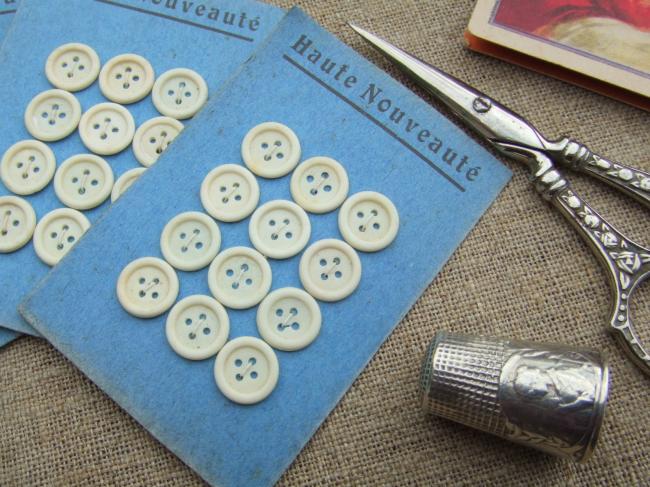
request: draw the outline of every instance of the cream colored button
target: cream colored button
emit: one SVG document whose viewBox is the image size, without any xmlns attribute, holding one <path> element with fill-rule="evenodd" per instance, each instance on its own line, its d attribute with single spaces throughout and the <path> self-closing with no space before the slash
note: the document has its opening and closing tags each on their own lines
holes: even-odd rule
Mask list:
<svg viewBox="0 0 650 487">
<path fill-rule="evenodd" d="M 78 43 L 69 43 L 56 48 L 49 56 L 46 62 L 45 71 L 47 77 L 51 84 L 58 88 L 72 92 L 80 91 L 88 87 L 97 79 L 100 69 L 100 60 L 96 52 L 90 47 L 84 44 Z"/>
<path fill-rule="evenodd" d="M 126 266 L 120 274 L 117 283 L 117 296 L 120 303 L 125 310 L 132 315 L 141 318 L 150 318 L 158 316 L 164 313 L 174 304 L 179 292 L 179 281 L 173 268 L 163 260 L 152 257 L 144 257 L 133 261 Z"/>
<path fill-rule="evenodd" d="M 279 178 L 291 172 L 298 163 L 301 155 L 301 146 L 296 134 L 287 126 L 274 122 L 267 122 L 256 126 L 248 132 L 243 140 L 241 150 L 243 161 L 250 170 L 257 175 L 266 178 Z"/>
<path fill-rule="evenodd" d="M 233 247 L 219 253 L 210 266 L 208 274 L 208 282 L 210 290 L 216 299 L 224 305 L 234 309 L 245 309 L 256 305 L 266 296 L 270 289 L 272 281 L 272 273 L 270 265 L 264 257 L 254 250 L 246 247 Z"/>
<path fill-rule="evenodd" d="M 184 128 L 183 124 L 177 120 L 169 117 L 157 117 L 147 121 L 136 130 L 133 141 L 133 151 L 136 158 L 143 166 L 148 167 L 152 166 L 169 145 Z"/>
<path fill-rule="evenodd" d="M 34 233 L 34 248 L 37 255 L 43 262 L 51 266 L 56 265 L 71 249 L 85 233 L 91 225 L 88 219 L 79 211 L 67 208 L 59 208 L 48 213 L 37 223 Z"/>
<path fill-rule="evenodd" d="M 132 169 L 126 172 L 121 176 L 116 181 L 111 192 L 111 202 L 115 202 L 126 190 L 130 188 L 133 183 L 146 171 L 146 168 L 142 167 Z"/>
<path fill-rule="evenodd" d="M 32 236 L 36 225 L 36 215 L 31 205 L 24 199 L 14 196 L 0 196 L 0 253 L 8 253 L 13 252 L 21 248 L 28 243 Z"/>
<path fill-rule="evenodd" d="M 246 169 L 241 166 L 233 164 L 224 164 L 212 170 L 203 180 L 200 191 L 201 202 L 206 211 L 216 219 L 225 222 L 234 222 L 242 220 L 251 214 L 259 203 L 260 191 L 259 186 L 254 176 Z"/>
<path fill-rule="evenodd" d="M 168 222 L 163 230 L 160 241 L 161 248 L 164 258 L 175 268 L 185 271 L 195 271 L 206 267 L 215 257 L 219 250 L 221 242 L 221 235 L 217 224 L 206 214 L 199 212 L 186 212 L 178 215 Z"/>
<path fill-rule="evenodd" d="M 42 92 L 32 99 L 27 108 L 24 115 L 25 126 L 32 136 L 42 141 L 58 141 L 70 135 L 78 126 L 81 115 L 81 105 L 74 95 L 66 91 L 55 89 Z"/>
<path fill-rule="evenodd" d="M 311 225 L 308 217 L 304 210 L 294 203 L 286 200 L 275 200 L 266 203 L 258 208 L 252 215 L 249 225 L 249 237 L 254 247 L 261 253 L 267 257 L 278 259 L 286 259 L 299 253 L 308 243 L 311 233 Z"/>
<path fill-rule="evenodd" d="M 153 104 L 161 114 L 170 117 L 181 120 L 187 119 L 193 116 L 203 107 L 207 100 L 208 96 L 208 88 L 206 83 L 202 77 L 194 71 L 184 68 L 176 68 L 168 71 L 164 73 L 157 79 L 153 88 L 152 97 Z"/>
<path fill-rule="evenodd" d="M 11 146 L 5 153 L 0 164 L 0 176 L 5 186 L 15 194 L 24 195 L 34 194 L 47 186 L 54 175 L 56 168 L 56 162 L 54 153 L 48 146 L 38 140 L 23 140 Z"/>
<path fill-rule="evenodd" d="M 104 66 L 99 75 L 99 82 L 100 90 L 106 98 L 114 102 L 122 104 L 130 104 L 141 100 L 147 96 L 151 91 L 155 80 L 155 76 L 153 68 L 149 62 L 144 58 L 135 54 L 123 54 L 110 59 Z"/>
<path fill-rule="evenodd" d="M 228 339 L 230 327 L 228 314 L 222 305 L 211 297 L 200 295 L 194 295 L 186 298 L 177 303 L 169 313 L 166 323 L 166 337 L 173 350 L 182 357 L 192 360 L 202 360 L 214 355 L 221 349 Z"/>
<path fill-rule="evenodd" d="M 63 162 L 57 171 L 54 180 L 54 186 L 55 192 L 60 201 L 67 206 L 79 210 L 86 210 L 99 206 L 108 198 L 112 191 L 114 180 L 112 169 L 104 159 L 91 154 L 81 154 L 72 157 Z"/>
<path fill-rule="evenodd" d="M 355 248 L 361 251 L 370 252 L 379 251 L 390 245 L 397 235 L 399 228 L 399 215 L 393 203 L 385 196 L 377 192 L 365 191 L 351 196 L 343 205 L 339 213 L 338 219 L 339 229 L 344 239 Z"/>
<path fill-rule="evenodd" d="M 354 249 L 344 242 L 336 239 L 325 239 L 312 244 L 302 255 L 299 268 L 300 278 L 304 288 L 313 296 L 318 299 L 329 302 L 342 300 L 354 292 L 359 285 L 362 269 L 360 260 Z"/>
<path fill-rule="evenodd" d="M 319 306 L 312 296 L 300 289 L 288 287 L 271 292 L 260 304 L 257 314 L 257 325 L 260 335 L 268 344 L 277 349 L 285 351 L 293 351 L 303 349 L 315 340 L 320 331 L 322 319 Z"/>
<path fill-rule="evenodd" d="M 260 339 L 253 337 L 239 337 L 226 343 L 217 356 L 214 369 L 215 380 L 218 388 L 231 401 L 241 404 L 255 404 L 267 398 L 275 388 L 279 378 L 279 364 L 275 353 L 272 348 Z"/>
<path fill-rule="evenodd" d="M 133 117 L 125 107 L 112 103 L 101 103 L 92 107 L 83 114 L 79 126 L 79 131 L 82 141 L 87 148 L 98 155 L 113 155 L 125 149 L 132 141 L 135 131 L 135 123 Z"/>
<path fill-rule="evenodd" d="M 327 157 L 313 157 L 300 164 L 292 174 L 290 186 L 292 197 L 301 207 L 310 212 L 320 214 L 329 212 L 339 207 L 348 195 L 349 183 L 347 173 L 342 165 L 335 160 Z"/>
</svg>

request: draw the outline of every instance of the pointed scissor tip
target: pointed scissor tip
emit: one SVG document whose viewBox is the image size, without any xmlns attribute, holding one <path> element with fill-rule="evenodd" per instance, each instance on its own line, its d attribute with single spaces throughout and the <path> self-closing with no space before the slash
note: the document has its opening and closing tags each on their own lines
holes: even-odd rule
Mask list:
<svg viewBox="0 0 650 487">
<path fill-rule="evenodd" d="M 358 32 L 364 29 L 362 29 L 358 26 L 352 22 L 348 22 L 348 26 L 357 32 Z"/>
<path fill-rule="evenodd" d="M 374 35 L 368 31 L 351 22 L 348 22 L 348 26 L 353 29 L 356 33 L 365 39 L 365 40 L 370 41 L 373 36 L 374 38 Z"/>
</svg>

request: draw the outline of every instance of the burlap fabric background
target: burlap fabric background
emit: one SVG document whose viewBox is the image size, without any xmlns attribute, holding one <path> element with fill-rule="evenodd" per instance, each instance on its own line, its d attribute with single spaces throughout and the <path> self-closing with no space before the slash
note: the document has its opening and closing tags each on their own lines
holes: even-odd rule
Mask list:
<svg viewBox="0 0 650 487">
<path fill-rule="evenodd" d="M 603 329 L 609 298 L 605 274 L 575 232 L 532 191 L 522 168 L 506 160 L 515 173 L 511 183 L 404 320 L 283 477 L 280 485 L 650 485 L 650 384 Z M 599 447 L 587 465 L 573 465 L 422 413 L 417 398 L 417 377 L 424 349 L 438 328 L 467 333 L 486 334 L 587 345 L 602 350 L 611 358 L 612 377 L 610 401 Z M 24 337 L 0 351 L 0 485 L 102 485 L 156 486 L 202 485 L 201 479 L 171 454 L 45 341 Z M 650 115 L 595 94 L 465 50 L 462 35 L 474 4 L 472 0 L 357 0 L 299 1 L 321 24 L 382 66 L 388 67 L 344 26 L 351 19 L 486 91 L 533 120 L 549 136 L 567 132 L 613 158 L 650 170 Z M 648 211 L 583 177 L 572 176 L 574 187 L 622 229 L 642 243 L 650 244 Z M 634 314 L 643 334 L 650 340 L 650 299 L 640 294 Z M 290 1 L 277 3 L 289 8 Z"/>
</svg>

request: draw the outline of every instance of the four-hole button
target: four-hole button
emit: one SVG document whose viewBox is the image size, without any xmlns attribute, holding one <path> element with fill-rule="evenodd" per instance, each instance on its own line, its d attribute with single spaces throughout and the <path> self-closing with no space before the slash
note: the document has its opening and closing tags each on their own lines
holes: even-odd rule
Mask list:
<svg viewBox="0 0 650 487">
<path fill-rule="evenodd" d="M 54 153 L 46 144 L 35 140 L 24 140 L 13 145 L 6 151 L 0 163 L 0 176 L 7 189 L 18 195 L 28 195 L 36 193 L 46 187 L 54 175 L 56 168 L 56 162 Z"/>
<path fill-rule="evenodd" d="M 214 373 L 216 383 L 220 391 L 231 401 L 241 404 L 252 404 L 260 402 L 270 395 L 275 388 L 279 378 L 279 364 L 275 353 L 271 347 L 263 341 L 254 337 L 239 337 L 227 343 L 218 354 L 215 362 Z"/>
<path fill-rule="evenodd" d="M 294 203 L 286 200 L 273 200 L 262 205 L 253 213 L 249 225 L 249 237 L 254 246 L 259 252 L 268 257 L 278 259 L 283 259 L 291 257 L 299 253 L 308 243 L 311 233 L 311 225 L 308 217 L 304 210 Z"/>
<path fill-rule="evenodd" d="M 298 163 L 301 153 L 301 148 L 299 140 L 295 133 L 288 127 L 282 124 L 274 122 L 265 122 L 251 129 L 243 139 L 241 150 L 243 161 L 250 170 L 257 175 L 266 178 L 279 178 L 291 172 Z"/>
<path fill-rule="evenodd" d="M 25 112 L 24 119 L 25 125 L 30 134 L 37 139 L 48 142 L 61 140 L 71 134 L 79 125 L 81 114 L 81 105 L 74 95 L 66 91 L 58 89 L 43 91 L 32 99 Z"/>
<path fill-rule="evenodd" d="M 235 309 L 245 309 L 256 305 L 266 296 L 270 289 L 272 280 L 272 272 L 269 263 L 258 251 L 245 247 L 233 247 L 219 253 L 210 266 L 208 274 L 208 282 L 210 290 L 216 299 L 226 306 Z"/>
<path fill-rule="evenodd" d="M 173 268 L 163 260 L 152 257 L 145 257 L 136 260 L 127 265 L 120 274 L 117 283 L 117 296 L 120 303 L 127 312 L 139 318 L 150 318 L 158 316 L 167 311 L 173 304 L 178 296 L 179 288 L 178 278 Z"/>
</svg>

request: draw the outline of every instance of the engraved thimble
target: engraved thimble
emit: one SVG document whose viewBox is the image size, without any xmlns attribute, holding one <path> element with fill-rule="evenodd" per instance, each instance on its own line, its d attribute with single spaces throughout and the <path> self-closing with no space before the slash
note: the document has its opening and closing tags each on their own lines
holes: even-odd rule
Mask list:
<svg viewBox="0 0 650 487">
<path fill-rule="evenodd" d="M 595 351 L 553 344 L 540 344 L 520 341 L 437 332 L 425 356 L 420 379 L 423 406 L 428 412 L 539 450 L 579 462 L 587 461 L 595 448 L 604 414 L 608 391 L 608 365 L 602 355 Z"/>
</svg>

